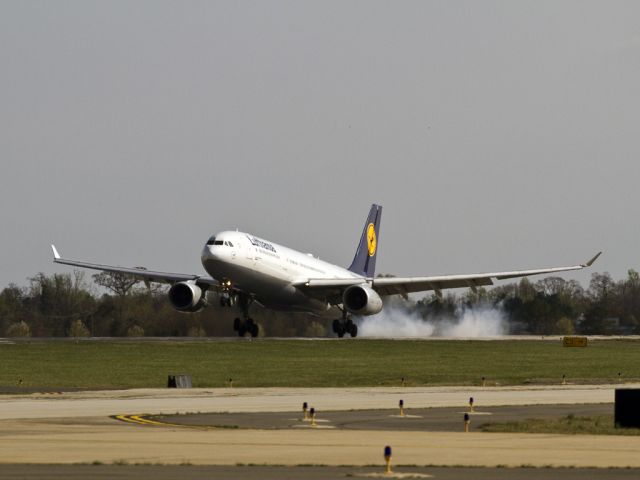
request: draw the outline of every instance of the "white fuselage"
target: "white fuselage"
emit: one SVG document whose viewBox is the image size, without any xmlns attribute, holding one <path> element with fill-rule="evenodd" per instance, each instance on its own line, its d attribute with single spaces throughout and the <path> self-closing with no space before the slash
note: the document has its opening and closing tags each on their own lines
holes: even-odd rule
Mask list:
<svg viewBox="0 0 640 480">
<path fill-rule="evenodd" d="M 365 282 L 364 278 L 344 268 L 323 261 L 309 254 L 302 253 L 246 233 L 234 231 L 223 231 L 212 237 L 203 250 L 201 260 L 206 271 L 215 279 L 221 281 L 230 281 L 232 285 L 254 295 L 261 304 L 274 309 L 304 311 L 324 311 L 331 307 L 326 298 L 314 297 L 303 292 L 291 284 L 310 279 L 332 279 L 361 278 Z"/>
</svg>

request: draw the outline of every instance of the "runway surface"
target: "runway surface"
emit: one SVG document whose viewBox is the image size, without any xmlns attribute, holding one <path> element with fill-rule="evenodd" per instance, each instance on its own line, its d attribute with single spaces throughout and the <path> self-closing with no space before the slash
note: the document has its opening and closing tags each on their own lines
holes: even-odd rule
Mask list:
<svg viewBox="0 0 640 480">
<path fill-rule="evenodd" d="M 325 480 L 355 478 L 378 478 L 432 478 L 436 480 L 533 480 L 546 479 L 581 480 L 594 478 L 610 480 L 636 480 L 640 475 L 640 469 L 595 469 L 503 468 L 474 468 L 400 467 L 394 468 L 396 476 L 380 475 L 383 467 L 327 467 L 305 466 L 284 467 L 280 466 L 177 466 L 77 465 L 73 466 L 59 465 L 2 465 L 0 472 L 0 480 L 45 480 L 101 478 L 128 480 L 152 479 L 157 480 L 188 480 L 218 478 L 233 480 L 243 480 L 249 478 L 265 480 L 297 480 L 302 478 L 310 480 Z"/>
</svg>

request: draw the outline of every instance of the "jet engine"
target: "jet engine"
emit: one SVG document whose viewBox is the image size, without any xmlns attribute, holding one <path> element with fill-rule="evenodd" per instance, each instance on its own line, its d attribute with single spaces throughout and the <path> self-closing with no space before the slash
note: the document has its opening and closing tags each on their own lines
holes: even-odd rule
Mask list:
<svg viewBox="0 0 640 480">
<path fill-rule="evenodd" d="M 360 285 L 353 285 L 346 289 L 343 294 L 343 305 L 347 311 L 354 314 L 361 315 L 373 315 L 379 313 L 382 309 L 382 300 L 378 294 L 372 288 L 365 284 Z"/>
<path fill-rule="evenodd" d="M 172 285 L 168 292 L 169 301 L 176 310 L 184 312 L 197 312 L 203 309 L 205 305 L 205 293 L 198 285 L 193 282 L 185 281 L 187 282 L 179 282 Z"/>
</svg>

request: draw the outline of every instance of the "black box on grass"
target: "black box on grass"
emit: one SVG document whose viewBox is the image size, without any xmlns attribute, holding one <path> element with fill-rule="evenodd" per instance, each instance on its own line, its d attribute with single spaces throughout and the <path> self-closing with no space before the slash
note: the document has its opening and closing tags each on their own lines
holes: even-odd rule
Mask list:
<svg viewBox="0 0 640 480">
<path fill-rule="evenodd" d="M 640 389 L 634 389 L 629 388 L 625 389 L 615 389 L 615 412 L 614 423 L 617 428 L 640 428 Z"/>
</svg>

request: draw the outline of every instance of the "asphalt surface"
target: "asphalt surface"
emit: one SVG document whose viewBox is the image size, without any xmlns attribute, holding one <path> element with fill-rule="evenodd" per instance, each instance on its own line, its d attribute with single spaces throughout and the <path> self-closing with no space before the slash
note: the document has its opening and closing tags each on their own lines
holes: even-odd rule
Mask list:
<svg viewBox="0 0 640 480">
<path fill-rule="evenodd" d="M 402 398 L 407 408 L 418 407 L 450 407 L 465 410 L 469 397 L 474 397 L 477 409 L 481 411 L 491 406 L 518 405 L 565 405 L 613 403 L 615 390 L 621 384 L 611 385 L 568 385 L 489 387 L 485 388 L 474 386 L 334 388 L 286 388 L 138 389 L 122 390 L 0 395 L 0 419 L 71 418 L 105 416 L 124 414 L 167 414 L 195 412 L 240 412 L 251 413 L 274 412 L 291 412 L 302 408 L 304 401 L 316 408 L 320 415 L 330 411 L 380 409 L 395 408 Z M 640 388 L 640 384 L 624 384 L 624 388 Z"/>
<path fill-rule="evenodd" d="M 380 474 L 384 471 L 382 465 L 378 467 L 326 467 L 304 466 L 285 467 L 269 466 L 170 466 L 148 465 L 135 466 L 123 465 L 5 465 L 0 466 L 0 480 L 24 480 L 97 479 L 104 478 L 124 480 L 138 480 L 145 479 L 162 480 L 223 478 L 232 480 L 240 479 L 289 480 L 305 479 L 314 480 L 356 478 L 375 478 L 371 474 Z M 532 480 L 547 479 L 580 480 L 595 478 L 606 480 L 627 480 L 640 478 L 640 469 L 583 469 L 577 468 L 565 469 L 537 468 L 456 468 L 405 467 L 399 466 L 393 469 L 397 476 L 378 475 L 378 478 L 431 478 L 443 480 Z"/>
<path fill-rule="evenodd" d="M 541 405 L 474 408 L 475 412 L 470 413 L 468 408 L 455 407 L 439 408 L 405 409 L 405 416 L 399 416 L 399 410 L 365 410 L 316 412 L 317 428 L 328 428 L 358 430 L 394 431 L 442 431 L 455 432 L 463 430 L 463 419 L 465 412 L 470 414 L 470 431 L 478 430 L 483 423 L 515 421 L 531 418 L 550 419 L 563 417 L 571 414 L 578 416 L 613 415 L 614 404 L 581 404 L 577 405 Z M 303 422 L 301 412 L 226 413 L 206 413 L 179 415 L 158 415 L 144 417 L 163 423 L 178 425 L 251 429 L 274 429 L 309 428 L 309 421 Z"/>
<path fill-rule="evenodd" d="M 616 385 L 510 386 L 506 387 L 405 387 L 305 389 L 277 388 L 243 389 L 145 389 L 0 396 L 0 472 L 7 471 L 8 465 L 66 465 L 73 468 L 112 466 L 215 466 L 232 469 L 237 465 L 282 466 L 311 465 L 328 467 L 319 471 L 320 478 L 345 465 L 364 467 L 381 464 L 381 450 L 386 444 L 394 447 L 394 464 L 493 468 L 530 466 L 564 468 L 640 468 L 640 437 L 506 433 L 482 433 L 475 431 L 477 426 L 487 421 L 504 421 L 515 418 L 573 415 L 610 414 Z M 153 424 L 148 415 L 177 415 L 177 412 L 216 412 L 204 424 L 221 426 L 225 418 L 228 428 L 209 428 Z M 318 428 L 313 429 L 300 420 L 303 401 L 317 409 Z M 475 398 L 476 415 L 472 415 L 471 433 L 463 433 L 462 419 L 470 396 Z M 90 477 L 117 478 L 127 467 L 122 470 L 96 471 Z M 407 416 L 400 419 L 396 405 L 404 399 Z M 181 423 L 186 417 L 178 416 L 170 420 Z M 312 475 L 312 470 L 304 470 L 303 476 Z M 63 473 L 57 478 L 74 478 Z M 131 419 L 117 421 L 113 416 Z"/>
</svg>

